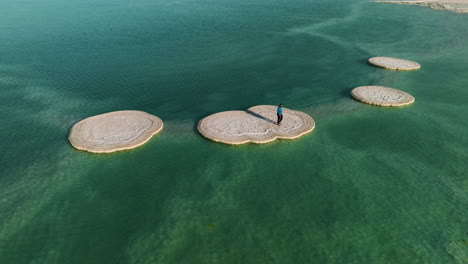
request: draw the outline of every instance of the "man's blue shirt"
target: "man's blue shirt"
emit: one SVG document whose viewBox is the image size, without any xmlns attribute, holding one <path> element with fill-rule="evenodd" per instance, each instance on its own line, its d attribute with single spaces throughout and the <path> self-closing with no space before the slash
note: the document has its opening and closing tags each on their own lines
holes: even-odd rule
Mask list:
<svg viewBox="0 0 468 264">
<path fill-rule="evenodd" d="M 282 107 L 278 107 L 277 112 L 278 113 L 276 114 L 283 115 L 283 110 L 282 112 L 283 108 Z"/>
</svg>

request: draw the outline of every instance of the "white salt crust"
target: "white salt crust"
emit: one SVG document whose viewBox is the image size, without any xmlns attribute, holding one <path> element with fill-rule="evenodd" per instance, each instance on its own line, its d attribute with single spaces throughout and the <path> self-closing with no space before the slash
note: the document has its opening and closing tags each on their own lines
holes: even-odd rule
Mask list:
<svg viewBox="0 0 468 264">
<path fill-rule="evenodd" d="M 395 4 L 412 5 L 425 6 L 435 10 L 445 10 L 454 12 L 459 13 L 468 13 L 468 0 L 427 0 L 423 1 L 417 0 L 412 0 L 408 1 L 371 1 L 373 2 L 388 3 Z"/>
</svg>

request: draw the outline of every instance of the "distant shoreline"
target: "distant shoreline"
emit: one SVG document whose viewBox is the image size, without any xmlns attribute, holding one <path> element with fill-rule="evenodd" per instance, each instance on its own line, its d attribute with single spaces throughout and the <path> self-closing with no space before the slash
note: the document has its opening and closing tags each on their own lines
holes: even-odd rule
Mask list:
<svg viewBox="0 0 468 264">
<path fill-rule="evenodd" d="M 408 5 L 414 5 L 425 6 L 435 10 L 445 10 L 454 12 L 459 13 L 468 13 L 468 0 L 426 0 L 422 1 L 412 0 L 408 0 L 406 1 L 372 1 L 370 2 L 383 3 L 399 4 Z"/>
</svg>

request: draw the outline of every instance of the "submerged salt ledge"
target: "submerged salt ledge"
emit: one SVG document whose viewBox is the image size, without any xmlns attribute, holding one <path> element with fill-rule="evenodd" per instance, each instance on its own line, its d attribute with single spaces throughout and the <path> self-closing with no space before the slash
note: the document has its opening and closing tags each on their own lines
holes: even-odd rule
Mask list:
<svg viewBox="0 0 468 264">
<path fill-rule="evenodd" d="M 419 63 L 412 61 L 401 59 L 389 57 L 373 57 L 368 60 L 369 63 L 375 66 L 381 67 L 386 69 L 397 70 L 416 70 L 421 68 L 421 66 Z"/>
<path fill-rule="evenodd" d="M 260 105 L 249 108 L 245 111 L 229 111 L 217 113 L 204 118 L 198 123 L 198 129 L 201 134 L 211 140 L 228 144 L 267 143 L 278 139 L 294 139 L 310 132 L 316 127 L 313 119 L 305 113 L 283 108 L 285 118 L 279 127 L 276 123 L 276 106 L 268 105 Z M 135 148 L 145 143 L 155 134 L 161 131 L 163 127 L 163 121 L 157 117 L 141 111 L 128 110 L 107 113 L 87 118 L 74 125 L 70 131 L 69 140 L 73 147 L 82 150 L 98 153 L 106 153 Z M 351 94 L 355 99 L 368 104 L 383 106 L 402 106 L 410 104 L 415 101 L 413 96 L 405 92 L 392 88 L 381 86 L 361 86 L 352 90 Z M 386 69 L 409 70 L 419 69 L 421 65 L 412 61 L 388 57 L 375 57 L 369 59 L 369 63 Z"/>
<path fill-rule="evenodd" d="M 310 132 L 315 128 L 315 123 L 311 116 L 305 113 L 288 109 L 283 107 L 283 112 L 284 118 L 279 127 L 276 123 L 276 110 L 277 106 L 267 105 L 260 105 L 249 108 L 245 111 L 229 111 L 217 113 L 204 118 L 199 122 L 198 127 L 199 132 L 204 136 L 214 141 L 230 144 L 261 143 L 267 143 L 278 139 L 292 139 L 297 138 Z"/>
<path fill-rule="evenodd" d="M 362 102 L 374 105 L 383 106 L 403 106 L 411 104 L 415 101 L 415 98 L 411 95 L 407 93 L 393 88 L 381 86 L 362 86 L 356 88 L 351 91 L 351 95 L 356 99 Z"/>
<path fill-rule="evenodd" d="M 145 112 L 132 110 L 126 110 L 107 113 L 90 117 L 79 122 L 72 127 L 69 137 L 69 140 L 73 147 L 78 149 L 96 153 L 108 153 L 122 150 L 135 148 L 145 143 L 155 134 L 161 131 L 163 127 L 163 123 L 161 119 Z"/>
</svg>

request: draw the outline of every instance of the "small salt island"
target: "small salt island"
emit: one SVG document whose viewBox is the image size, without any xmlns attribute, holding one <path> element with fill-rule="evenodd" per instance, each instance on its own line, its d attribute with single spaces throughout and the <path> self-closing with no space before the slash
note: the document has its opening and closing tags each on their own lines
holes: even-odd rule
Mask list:
<svg viewBox="0 0 468 264">
<path fill-rule="evenodd" d="M 315 123 L 312 117 L 305 113 L 288 109 L 283 107 L 283 112 L 284 118 L 280 125 L 276 125 L 276 114 L 277 106 L 267 105 L 260 105 L 249 108 L 245 111 L 229 111 L 217 113 L 206 117 L 201 120 L 198 125 L 198 129 L 201 134 L 207 138 L 217 142 L 235 145 L 249 143 L 266 143 L 271 142 L 277 139 L 294 139 L 302 136 L 314 130 Z"/>
<path fill-rule="evenodd" d="M 77 149 L 95 153 L 108 153 L 123 150 L 132 149 L 142 145 L 148 141 L 151 137 L 161 131 L 163 127 L 163 123 L 161 119 L 155 116 L 142 111 L 129 110 L 117 111 L 94 116 L 85 119 L 75 124 L 71 129 L 69 140 L 72 146 Z"/>
<path fill-rule="evenodd" d="M 407 71 L 412 70 L 416 70 L 421 68 L 421 65 L 418 63 L 413 61 L 395 58 L 389 57 L 373 57 L 368 60 L 369 63 L 375 66 L 376 66 L 387 69 L 394 70 L 402 70 Z"/>
<path fill-rule="evenodd" d="M 415 101 L 415 98 L 411 95 L 403 91 L 388 87 L 382 86 L 363 86 L 355 88 L 351 91 L 351 95 L 356 99 L 364 103 L 380 106 L 403 106 L 411 104 Z"/>
</svg>

